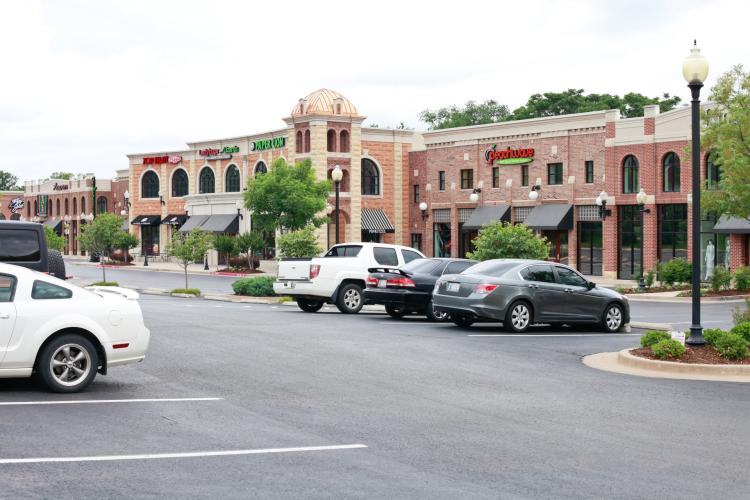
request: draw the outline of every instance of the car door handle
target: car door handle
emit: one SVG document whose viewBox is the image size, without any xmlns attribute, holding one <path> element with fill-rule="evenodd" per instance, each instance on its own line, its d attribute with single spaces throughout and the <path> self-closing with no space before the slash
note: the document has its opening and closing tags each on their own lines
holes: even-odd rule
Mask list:
<svg viewBox="0 0 750 500">
<path fill-rule="evenodd" d="M 7 319 L 11 316 L 7 313 L 0 313 L 0 319 Z"/>
<path fill-rule="evenodd" d="M 529 284 L 528 287 L 531 288 L 538 288 L 538 285 L 533 284 Z"/>
<path fill-rule="evenodd" d="M 563 290 L 567 293 L 572 293 L 573 291 L 572 289 L 568 288 L 567 288 Z"/>
</svg>

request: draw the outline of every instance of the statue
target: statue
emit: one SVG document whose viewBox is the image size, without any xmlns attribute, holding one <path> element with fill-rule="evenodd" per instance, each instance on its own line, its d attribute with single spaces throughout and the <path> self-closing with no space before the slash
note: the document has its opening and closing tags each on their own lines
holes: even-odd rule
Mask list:
<svg viewBox="0 0 750 500">
<path fill-rule="evenodd" d="M 714 271 L 715 253 L 715 248 L 713 242 L 709 240 L 705 250 L 705 280 L 710 280 L 713 275 Z"/>
</svg>

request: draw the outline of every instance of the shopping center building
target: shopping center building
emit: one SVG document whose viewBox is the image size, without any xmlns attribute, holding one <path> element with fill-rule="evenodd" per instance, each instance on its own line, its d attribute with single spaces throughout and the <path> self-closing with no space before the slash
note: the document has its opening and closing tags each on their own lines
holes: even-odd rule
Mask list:
<svg viewBox="0 0 750 500">
<path fill-rule="evenodd" d="M 290 163 L 309 158 L 319 178 L 329 177 L 337 164 L 342 170 L 339 241 L 378 241 L 413 246 L 432 256 L 465 256 L 482 226 L 495 220 L 524 223 L 551 241 L 551 258 L 571 265 L 588 275 L 628 279 L 675 257 L 691 258 L 690 165 L 686 152 L 690 136 L 690 115 L 687 107 L 660 114 L 657 106 L 646 106 L 644 117 L 622 119 L 617 110 L 583 113 L 424 132 L 362 127 L 365 118 L 345 96 L 323 88 L 296 102 L 280 129 L 247 136 L 191 143 L 183 150 L 128 155 L 131 229 L 142 240 L 143 250 L 156 254 L 175 231 L 187 231 L 196 226 L 218 233 L 238 234 L 251 228 L 251 216 L 243 207 L 242 192 L 250 176 L 262 175 L 279 156 Z M 701 242 L 704 278 L 717 266 L 737 267 L 748 263 L 748 221 L 711 216 L 702 221 Z M 721 169 L 704 153 L 701 158 L 701 175 L 710 188 L 717 186 Z M 333 222 L 318 233 L 322 247 L 337 241 Z"/>
</svg>

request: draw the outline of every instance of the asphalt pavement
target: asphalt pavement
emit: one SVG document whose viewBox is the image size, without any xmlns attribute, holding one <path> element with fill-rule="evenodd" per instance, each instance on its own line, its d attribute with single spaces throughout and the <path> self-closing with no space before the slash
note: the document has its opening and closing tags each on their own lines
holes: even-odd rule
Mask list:
<svg viewBox="0 0 750 500">
<path fill-rule="evenodd" d="M 528 335 L 510 335 L 491 324 L 462 329 L 446 324 L 430 324 L 414 316 L 399 322 L 383 314 L 343 315 L 328 307 L 313 315 L 291 306 L 248 305 L 142 295 L 141 304 L 153 339 L 147 359 L 139 365 L 112 369 L 107 377 L 98 377 L 87 393 L 70 396 L 47 394 L 28 381 L 0 381 L 0 407 L 3 444 L 0 448 L 0 498 L 527 498 L 747 498 L 749 460 L 746 451 L 750 430 L 745 423 L 750 393 L 744 384 L 639 378 L 593 370 L 580 362 L 589 353 L 618 350 L 638 343 L 638 334 L 605 334 L 592 330 L 535 329 Z M 94 403 L 49 405 L 38 403 L 88 401 Z"/>
</svg>

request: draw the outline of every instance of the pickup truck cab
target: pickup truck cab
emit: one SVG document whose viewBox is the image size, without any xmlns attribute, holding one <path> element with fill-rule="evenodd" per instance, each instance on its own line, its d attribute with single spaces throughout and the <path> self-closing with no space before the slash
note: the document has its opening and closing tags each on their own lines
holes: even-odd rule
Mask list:
<svg viewBox="0 0 750 500">
<path fill-rule="evenodd" d="M 66 277 L 65 263 L 60 252 L 48 249 L 43 225 L 38 223 L 2 220 L 0 224 L 0 262 L 16 265 L 40 272 L 47 273 L 65 281 Z"/>
<path fill-rule="evenodd" d="M 321 257 L 309 258 L 285 258 L 280 260 L 277 278 L 273 286 L 275 294 L 293 296 L 301 310 L 308 312 L 317 312 L 326 303 L 334 303 L 342 313 L 353 314 L 360 311 L 364 303 L 362 292 L 365 288 L 369 268 L 386 266 L 397 267 L 416 259 L 425 257 L 422 253 L 412 248 L 396 245 L 364 242 L 337 244 Z"/>
</svg>

